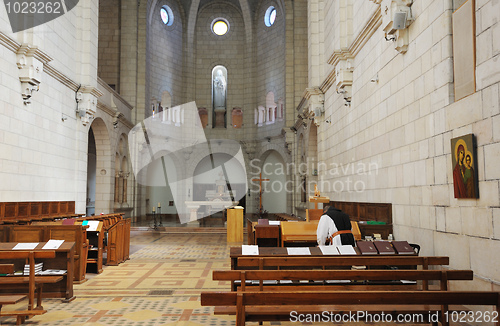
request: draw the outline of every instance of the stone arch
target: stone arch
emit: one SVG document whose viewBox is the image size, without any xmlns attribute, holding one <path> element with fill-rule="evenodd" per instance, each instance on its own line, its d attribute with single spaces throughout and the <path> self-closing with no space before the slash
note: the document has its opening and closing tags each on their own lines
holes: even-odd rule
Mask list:
<svg viewBox="0 0 500 326">
<path fill-rule="evenodd" d="M 262 188 L 264 189 L 262 197 L 262 205 L 264 210 L 273 213 L 282 213 L 287 211 L 288 194 L 293 192 L 291 181 L 287 165 L 283 155 L 274 149 L 269 149 L 260 156 L 260 170 L 263 179 L 269 179 L 269 182 L 262 182 Z M 252 181 L 252 193 L 256 193 L 256 201 L 259 201 L 259 185 Z M 259 203 L 257 203 L 257 211 L 259 207 Z"/>
<path fill-rule="evenodd" d="M 95 176 L 95 211 L 97 214 L 104 213 L 108 213 L 112 211 L 113 191 L 113 184 L 112 179 L 115 174 L 113 163 L 114 161 L 114 155 L 112 154 L 111 147 L 110 134 L 104 121 L 100 118 L 95 118 L 90 127 L 94 136 L 96 148 L 96 163 L 95 167 L 96 171 Z"/>
<path fill-rule="evenodd" d="M 308 136 L 306 153 L 307 157 L 307 174 L 310 178 L 309 183 L 318 184 L 318 177 L 319 173 L 318 168 L 318 164 L 319 160 L 317 146 L 318 130 L 317 126 L 312 122 L 309 127 L 309 131 Z M 308 196 L 314 195 L 314 188 L 309 187 L 308 192 Z M 319 188 L 320 192 L 324 190 Z M 320 185 L 317 186 L 320 187 Z"/>
</svg>

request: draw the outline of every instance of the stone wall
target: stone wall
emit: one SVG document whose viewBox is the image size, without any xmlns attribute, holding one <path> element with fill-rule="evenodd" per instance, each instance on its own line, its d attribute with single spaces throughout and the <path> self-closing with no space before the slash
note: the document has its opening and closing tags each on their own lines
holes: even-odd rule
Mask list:
<svg viewBox="0 0 500 326">
<path fill-rule="evenodd" d="M 318 140 L 320 156 L 328 163 L 328 170 L 319 175 L 327 186 L 338 187 L 322 193 L 336 200 L 368 202 L 389 202 L 393 204 L 394 231 L 396 239 L 404 239 L 421 245 L 423 255 L 450 255 L 451 268 L 472 268 L 476 275 L 476 282 L 468 287 L 495 288 L 500 281 L 498 260 L 493 257 L 500 248 L 499 233 L 499 171 L 497 162 L 500 154 L 499 92 L 500 66 L 496 64 L 500 50 L 498 40 L 500 3 L 493 1 L 476 1 L 476 93 L 458 101 L 454 101 L 453 82 L 453 59 L 451 18 L 453 10 L 451 1 L 414 1 L 412 10 L 415 20 L 408 28 L 408 48 L 406 54 L 396 51 L 397 42 L 385 41 L 381 25 L 382 19 L 378 1 L 348 1 L 344 9 L 335 6 L 337 2 L 325 4 L 325 12 L 332 14 L 335 33 L 325 26 L 325 46 L 331 64 L 324 63 L 325 117 L 331 117 L 332 124 L 320 123 Z M 450 139 L 473 132 L 477 139 L 478 166 L 480 199 L 454 199 Z M 352 100 L 348 107 L 342 96 L 336 92 L 336 81 L 329 83 L 335 64 L 341 61 L 339 53 L 353 57 Z M 354 26 L 344 28 L 338 20 L 349 21 L 349 5 L 355 10 Z M 341 46 L 342 40 L 349 40 L 345 47 Z"/>
<path fill-rule="evenodd" d="M 97 66 L 98 2 L 81 2 L 75 8 L 58 18 L 28 30 L 12 34 L 5 11 L 0 12 L 0 64 L 2 68 L 2 77 L 0 81 L 0 177 L 1 181 L 0 194 L 2 201 L 42 201 L 61 200 L 76 201 L 76 213 L 85 213 L 87 190 L 87 157 L 89 128 L 94 121 L 98 120 L 100 125 L 97 163 L 99 171 L 97 184 L 98 210 L 105 213 L 112 212 L 112 191 L 114 171 L 114 154 L 117 144 L 117 135 L 130 129 L 128 119 L 120 120 L 113 129 L 114 112 L 111 108 L 98 104 L 98 97 L 103 93 L 98 89 Z M 38 91 L 33 91 L 30 98 L 23 104 L 23 90 L 17 65 L 25 62 L 16 58 L 16 53 L 25 48 L 37 49 L 33 57 L 44 64 L 39 66 Z M 83 113 L 82 117 L 77 113 L 77 109 Z M 28 51 L 25 57 L 31 57 Z M 37 70 L 32 67 L 32 74 Z"/>
<path fill-rule="evenodd" d="M 120 20 L 120 0 L 111 0 L 109 1 L 103 1 L 99 2 L 99 17 L 98 62 L 98 74 L 108 85 L 114 85 L 114 89 L 119 92 L 120 54 L 120 43 L 121 39 Z"/>
</svg>

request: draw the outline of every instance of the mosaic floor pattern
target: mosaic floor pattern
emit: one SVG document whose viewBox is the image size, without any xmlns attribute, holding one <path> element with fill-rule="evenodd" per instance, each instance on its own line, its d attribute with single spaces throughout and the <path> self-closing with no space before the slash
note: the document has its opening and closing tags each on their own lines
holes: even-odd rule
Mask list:
<svg viewBox="0 0 500 326">
<path fill-rule="evenodd" d="M 213 307 L 201 307 L 199 294 L 203 291 L 229 290 L 229 282 L 212 282 L 212 270 L 230 270 L 229 249 L 225 233 L 203 233 L 194 231 L 190 233 L 186 229 L 187 233 L 170 233 L 146 231 L 132 231 L 131 236 L 131 254 L 129 260 L 117 266 L 106 266 L 101 274 L 87 274 L 87 282 L 73 286 L 76 299 L 69 303 L 64 303 L 59 299 L 44 299 L 42 304 L 49 313 L 27 320 L 24 325 L 83 326 L 117 325 L 134 326 L 235 326 L 235 316 L 213 316 Z M 24 301 L 18 304 L 6 306 L 4 310 L 25 310 L 28 303 Z M 0 325 L 15 325 L 15 318 L 1 317 Z M 297 325 L 301 323 L 264 322 L 263 325 Z M 324 323 L 302 323 L 306 325 L 328 325 Z M 255 326 L 259 323 L 247 323 Z M 342 325 L 355 325 L 350 323 Z"/>
<path fill-rule="evenodd" d="M 229 288 L 228 282 L 212 282 L 212 269 L 230 269 L 229 252 L 225 234 L 205 233 L 165 233 L 146 231 L 132 231 L 131 236 L 131 254 L 129 260 L 117 266 L 106 266 L 100 275 L 87 274 L 87 281 L 81 284 L 75 284 L 74 288 L 76 299 L 69 303 L 62 303 L 60 299 L 44 299 L 42 304 L 49 313 L 27 320 L 25 325 L 76 325 L 174 325 L 185 326 L 208 325 L 219 326 L 234 325 L 234 317 L 217 317 L 213 316 L 211 307 L 200 307 L 199 296 L 202 290 L 220 290 Z M 2 317 L 0 321 L 0 325 L 15 325 L 15 318 Z M 26 309 L 26 303 L 22 302 L 16 305 L 4 307 L 4 310 Z"/>
</svg>

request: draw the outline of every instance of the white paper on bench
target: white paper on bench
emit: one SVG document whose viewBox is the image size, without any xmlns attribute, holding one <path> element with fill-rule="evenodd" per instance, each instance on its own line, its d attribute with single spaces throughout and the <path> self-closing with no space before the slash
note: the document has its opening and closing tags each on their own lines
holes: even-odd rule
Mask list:
<svg viewBox="0 0 500 326">
<path fill-rule="evenodd" d="M 320 250 L 322 251 L 323 255 L 339 255 L 339 251 L 338 251 L 337 247 L 332 245 L 333 246 L 319 246 Z"/>
<path fill-rule="evenodd" d="M 278 281 L 276 280 L 263 280 L 263 285 L 274 285 L 278 284 Z M 253 285 L 257 285 L 261 283 L 260 282 L 259 280 L 253 280 L 252 283 Z"/>
<path fill-rule="evenodd" d="M 39 243 L 19 243 L 12 249 L 15 250 L 31 250 L 35 248 Z"/>
<path fill-rule="evenodd" d="M 65 270 L 50 269 L 40 272 L 40 275 L 62 275 L 66 274 L 67 271 Z"/>
<path fill-rule="evenodd" d="M 311 255 L 309 248 L 310 247 L 287 247 L 288 256 L 289 255 Z"/>
<path fill-rule="evenodd" d="M 55 250 L 59 248 L 62 244 L 65 241 L 63 240 L 55 240 L 51 239 L 44 245 L 42 249 L 50 249 Z"/>
<path fill-rule="evenodd" d="M 340 254 L 343 255 L 356 255 L 356 251 L 354 250 L 353 246 L 349 245 L 342 245 L 337 247 Z"/>
<path fill-rule="evenodd" d="M 280 221 L 269 221 L 269 225 L 278 225 L 279 226 L 280 225 Z"/>
<path fill-rule="evenodd" d="M 90 220 L 87 225 L 90 227 L 86 230 L 89 231 L 97 231 L 98 226 L 100 221 Z"/>
<path fill-rule="evenodd" d="M 242 245 L 242 255 L 259 255 L 258 245 Z"/>
</svg>

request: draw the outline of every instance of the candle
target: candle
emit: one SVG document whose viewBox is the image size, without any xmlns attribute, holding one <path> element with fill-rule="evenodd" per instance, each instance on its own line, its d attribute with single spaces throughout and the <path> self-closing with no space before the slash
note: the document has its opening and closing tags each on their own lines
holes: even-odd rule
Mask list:
<svg viewBox="0 0 500 326">
<path fill-rule="evenodd" d="M 155 207 L 152 208 L 153 214 L 155 211 Z"/>
<path fill-rule="evenodd" d="M 159 201 L 158 206 L 159 209 L 161 207 L 161 203 Z"/>
</svg>

